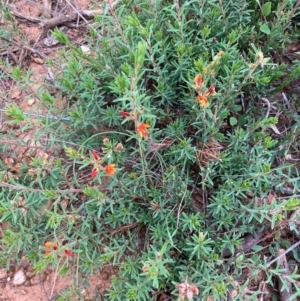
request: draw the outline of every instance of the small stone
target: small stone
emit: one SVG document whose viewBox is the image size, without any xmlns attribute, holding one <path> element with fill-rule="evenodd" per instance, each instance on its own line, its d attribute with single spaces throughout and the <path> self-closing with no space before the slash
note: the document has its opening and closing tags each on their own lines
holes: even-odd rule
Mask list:
<svg viewBox="0 0 300 301">
<path fill-rule="evenodd" d="M 86 54 L 90 54 L 91 52 L 90 48 L 85 45 L 83 45 L 80 47 L 83 53 Z"/>
<path fill-rule="evenodd" d="M 14 90 L 13 92 L 12 90 L 11 97 L 13 99 L 19 99 L 21 95 L 21 91 L 19 90 Z"/>
<path fill-rule="evenodd" d="M 31 286 L 38 285 L 39 284 L 40 286 L 41 282 L 39 275 L 37 275 L 35 274 L 30 280 Z"/>
<path fill-rule="evenodd" d="M 7 277 L 7 271 L 3 268 L 1 268 L 0 271 L 0 279 L 8 278 Z"/>
<path fill-rule="evenodd" d="M 13 285 L 18 286 L 22 285 L 26 281 L 26 277 L 23 270 L 18 270 L 15 274 L 13 280 Z"/>
<path fill-rule="evenodd" d="M 29 265 L 26 270 L 28 272 L 34 272 L 34 267 L 31 265 Z"/>
<path fill-rule="evenodd" d="M 110 274 L 106 272 L 102 272 L 101 275 L 102 280 L 106 281 L 107 280 L 108 280 L 110 275 L 108 275 Z"/>
<path fill-rule="evenodd" d="M 28 260 L 25 256 L 23 256 L 20 261 L 19 265 L 24 268 L 28 267 L 29 267 L 30 262 Z M 28 272 L 28 268 L 27 269 Z"/>
<path fill-rule="evenodd" d="M 40 278 L 40 282 L 44 282 L 47 281 L 48 277 L 48 274 L 44 272 L 43 271 L 40 275 L 39 280 Z"/>
<path fill-rule="evenodd" d="M 291 154 L 287 154 L 285 157 L 286 160 L 289 161 L 293 161 L 293 158 Z"/>
<path fill-rule="evenodd" d="M 43 272 L 49 275 L 50 274 L 54 271 L 53 270 L 51 267 L 47 267 Z"/>
<path fill-rule="evenodd" d="M 48 47 L 54 46 L 60 43 L 59 42 L 59 41 L 54 38 L 53 36 L 50 36 L 44 39 L 44 45 Z"/>
<path fill-rule="evenodd" d="M 33 57 L 32 60 L 38 64 L 43 64 L 44 63 L 43 59 L 36 57 L 37 58 Z"/>
<path fill-rule="evenodd" d="M 29 99 L 27 102 L 28 105 L 31 106 L 35 103 L 35 99 L 31 98 L 33 99 Z"/>
<path fill-rule="evenodd" d="M 27 279 L 28 278 L 32 278 L 34 276 L 34 272 L 30 271 L 27 271 L 26 274 Z"/>
</svg>

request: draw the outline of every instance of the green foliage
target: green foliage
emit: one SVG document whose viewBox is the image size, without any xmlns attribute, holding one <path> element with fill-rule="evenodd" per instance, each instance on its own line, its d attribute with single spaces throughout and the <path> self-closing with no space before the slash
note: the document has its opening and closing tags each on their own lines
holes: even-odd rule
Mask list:
<svg viewBox="0 0 300 301">
<path fill-rule="evenodd" d="M 284 84 L 298 77 L 300 72 L 297 63 L 291 66 L 279 65 L 272 60 L 272 55 L 284 49 L 295 35 L 291 22 L 294 1 L 278 1 L 266 2 L 238 0 L 218 1 L 144 1 L 125 0 L 115 9 L 108 3 L 103 15 L 98 16 L 91 27 L 87 53 L 70 42 L 67 36 L 58 30 L 53 33 L 56 39 L 69 47 L 60 57 L 64 62 L 62 73 L 56 76 L 56 94 L 42 88 L 38 93 L 42 106 L 47 108 L 48 115 L 32 120 L 16 105 L 9 106 L 6 113 L 11 122 L 38 126 L 36 139 L 45 153 L 32 152 L 30 161 L 23 160 L 19 169 L 14 171 L 14 161 L 2 161 L 0 202 L 1 222 L 8 222 L 11 226 L 1 238 L 1 263 L 12 257 L 17 260 L 20 251 L 33 262 L 38 272 L 50 263 L 57 267 L 65 265 L 86 275 L 108 264 L 118 266 L 118 274 L 112 280 L 112 285 L 106 296 L 107 300 L 154 300 L 163 292 L 179 294 L 176 284 L 189 285 L 196 296 L 194 285 L 199 289 L 201 299 L 212 295 L 214 300 L 229 299 L 246 267 L 252 280 L 262 271 L 268 283 L 272 284 L 275 276 L 293 284 L 295 296 L 300 296 L 296 271 L 288 276 L 276 265 L 269 267 L 264 256 L 259 254 L 260 245 L 238 254 L 246 235 L 264 231 L 277 231 L 289 212 L 298 208 L 299 199 L 271 198 L 275 191 L 283 191 L 287 187 L 299 188 L 299 172 L 292 163 L 277 163 L 278 150 L 281 145 L 287 146 L 289 142 L 282 141 L 272 134 L 272 128 L 277 125 L 278 119 L 260 108 L 257 100 L 269 93 L 275 83 L 288 73 Z M 235 299 L 256 300 L 257 294 L 244 296 L 247 282 L 240 282 Z M 28 76 L 15 67 L 11 75 L 15 80 L 27 85 Z M 44 242 L 57 242 L 59 248 L 48 256 L 44 254 Z M 272 256 L 284 245 L 279 238 L 267 246 Z M 293 116 L 294 131 L 299 130 L 299 117 Z M 63 251 L 71 249 L 76 257 L 70 259 Z M 296 225 L 291 225 L 294 231 L 298 232 Z M 49 63 L 55 71 L 55 62 Z"/>
</svg>

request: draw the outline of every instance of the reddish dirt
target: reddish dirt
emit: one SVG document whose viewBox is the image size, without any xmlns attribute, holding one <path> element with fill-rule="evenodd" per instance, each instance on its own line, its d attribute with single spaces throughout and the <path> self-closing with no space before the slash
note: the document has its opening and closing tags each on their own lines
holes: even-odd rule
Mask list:
<svg viewBox="0 0 300 301">
<path fill-rule="evenodd" d="M 111 277 L 117 273 L 111 266 L 107 266 L 88 278 L 89 286 L 80 284 L 85 279 L 78 279 L 69 275 L 63 277 L 58 275 L 57 271 L 54 271 L 49 268 L 41 273 L 35 275 L 33 269 L 29 262 L 17 267 L 11 266 L 9 270 L 0 267 L 0 301 L 43 301 L 56 300 L 60 293 L 66 296 L 64 300 L 78 300 L 74 292 L 79 291 L 82 297 L 80 300 L 97 300 L 96 294 L 102 295 L 109 286 Z M 16 17 L 20 36 L 14 36 L 14 40 L 19 45 L 23 43 L 40 51 L 46 56 L 42 58 L 29 51 L 23 56 L 20 51 L 6 52 L 4 59 L 8 59 L 12 66 L 16 66 L 19 59 L 23 69 L 30 71 L 30 87 L 26 87 L 22 89 L 11 80 L 1 81 L 0 93 L 4 96 L 0 102 L 0 107 L 1 111 L 5 110 L 6 104 L 14 102 L 26 112 L 36 112 L 41 109 L 38 107 L 39 101 L 34 95 L 36 91 L 44 85 L 48 70 L 46 64 L 46 58 L 55 58 L 57 49 L 64 47 L 61 45 L 57 45 L 50 47 L 45 46 L 44 39 L 50 36 L 50 31 L 45 32 L 36 24 Z M 37 18 L 45 18 L 46 12 L 42 10 L 46 0 L 29 1 L 31 0 L 19 0 L 10 2 L 14 10 L 26 16 Z M 52 2 L 52 10 L 57 12 L 64 13 L 71 12 L 72 6 L 78 9 L 88 9 L 91 4 L 91 0 L 73 0 L 71 6 L 69 1 Z M 69 39 L 77 43 L 81 43 L 84 39 L 85 29 L 69 28 L 67 32 Z M 16 134 L 26 142 L 33 137 L 35 130 Z M 18 149 L 17 157 L 22 157 L 25 153 L 26 149 Z M 5 224 L 0 224 L 0 235 L 5 229 Z M 5 133 L 4 124 L 1 123 L 0 130 Z M 18 276 L 21 284 L 15 285 Z M 10 149 L 16 151 L 14 145 L 10 145 Z M 2 87 L 7 87 L 3 91 Z"/>
<path fill-rule="evenodd" d="M 74 293 L 75 289 L 75 285 L 78 280 L 70 275 L 64 276 L 66 277 L 57 276 L 57 273 L 50 268 L 39 274 L 35 275 L 34 276 L 32 266 L 27 267 L 11 268 L 9 272 L 4 269 L 0 269 L 0 277 L 6 276 L 0 280 L 0 301 L 43 301 L 56 300 L 61 293 L 66 299 L 62 300 L 77 300 L 77 299 Z M 88 278 L 89 285 L 79 284 L 77 285 L 76 290 L 80 292 L 82 298 L 89 300 L 96 300 L 96 295 L 101 296 L 110 285 L 111 276 L 117 272 L 111 267 L 107 266 L 96 274 L 89 277 Z M 25 275 L 26 280 L 24 284 L 17 286 L 13 284 L 15 275 L 19 275 L 20 273 Z M 86 279 L 77 279 L 81 282 Z"/>
</svg>

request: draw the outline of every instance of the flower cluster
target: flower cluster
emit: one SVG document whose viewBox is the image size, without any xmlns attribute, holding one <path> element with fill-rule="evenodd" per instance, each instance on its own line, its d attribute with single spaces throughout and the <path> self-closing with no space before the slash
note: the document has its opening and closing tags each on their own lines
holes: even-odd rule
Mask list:
<svg viewBox="0 0 300 301">
<path fill-rule="evenodd" d="M 202 76 L 199 74 L 198 73 L 195 77 L 194 81 L 195 85 L 195 88 L 198 95 L 197 96 L 197 100 L 199 103 L 201 107 L 206 108 L 209 104 L 208 97 L 216 95 L 215 85 L 210 85 L 210 87 L 203 92 L 203 87 L 205 83 Z"/>
<path fill-rule="evenodd" d="M 184 283 L 177 284 L 176 287 L 179 291 L 178 301 L 186 300 L 193 300 L 194 295 L 199 295 L 199 291 L 197 287 L 194 283 L 191 283 L 186 280 Z"/>
<path fill-rule="evenodd" d="M 94 164 L 94 168 L 92 169 L 91 176 L 92 178 L 96 177 L 100 170 L 104 170 L 107 175 L 110 176 L 114 175 L 116 173 L 116 169 L 115 164 L 107 164 L 104 168 L 102 165 L 101 158 L 98 153 L 94 150 L 92 150 L 92 155 L 94 160 L 92 163 Z M 121 143 L 119 143 L 116 148 L 121 149 L 120 144 Z"/>
<path fill-rule="evenodd" d="M 151 125 L 147 123 L 138 123 L 137 121 L 136 126 L 136 130 L 139 135 L 143 138 L 148 139 L 149 135 L 149 133 L 147 129 L 151 127 Z M 132 116 L 131 120 L 132 118 L 133 122 L 134 120 L 138 118 L 136 118 L 133 116 L 131 115 L 135 115 L 130 113 L 129 113 L 125 111 L 119 111 L 120 115 L 125 118 Z"/>
<path fill-rule="evenodd" d="M 137 125 L 137 131 L 139 135 L 143 138 L 147 139 L 149 135 L 149 133 L 147 129 L 151 127 L 149 124 L 145 123 L 141 123 Z"/>
<path fill-rule="evenodd" d="M 57 243 L 49 241 L 48 241 L 44 244 L 45 248 L 45 255 L 49 255 L 54 251 L 58 250 L 59 249 L 59 245 Z M 74 257 L 74 253 L 70 250 L 69 249 L 65 249 L 64 251 L 66 255 L 70 257 Z"/>
</svg>

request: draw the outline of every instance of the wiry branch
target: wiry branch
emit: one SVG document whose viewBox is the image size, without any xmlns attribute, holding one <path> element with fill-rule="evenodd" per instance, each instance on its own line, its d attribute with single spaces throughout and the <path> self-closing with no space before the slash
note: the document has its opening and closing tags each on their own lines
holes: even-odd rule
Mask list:
<svg viewBox="0 0 300 301">
<path fill-rule="evenodd" d="M 36 18 L 24 15 L 20 13 L 12 8 L 11 13 L 17 17 L 24 19 L 31 22 L 39 24 L 40 27 L 47 29 L 53 28 L 57 26 L 71 22 L 77 20 L 78 17 L 84 19 L 82 18 L 90 19 L 94 18 L 96 15 L 100 15 L 104 13 L 104 9 L 90 10 L 79 10 L 73 13 L 65 15 L 62 15 L 56 16 L 50 19 L 44 19 Z M 110 3 L 110 7 L 114 8 L 119 4 L 119 0 Z"/>
</svg>

